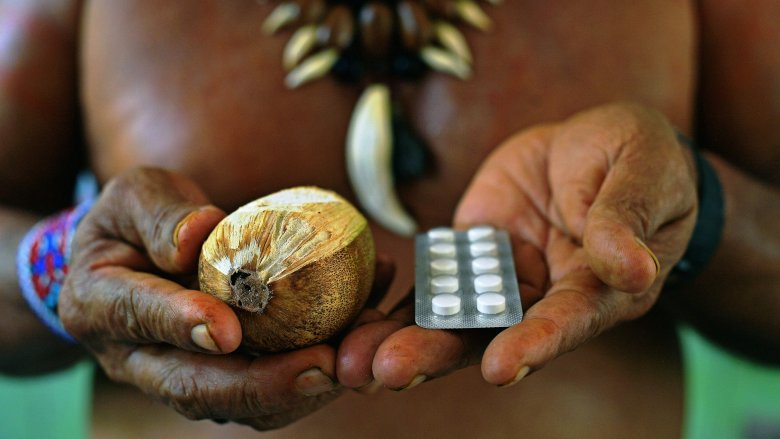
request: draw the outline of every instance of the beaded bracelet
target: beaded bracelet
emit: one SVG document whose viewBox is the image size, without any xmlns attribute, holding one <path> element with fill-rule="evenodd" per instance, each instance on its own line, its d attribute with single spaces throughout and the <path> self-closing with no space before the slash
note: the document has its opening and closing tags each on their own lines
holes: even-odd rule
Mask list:
<svg viewBox="0 0 780 439">
<path fill-rule="evenodd" d="M 678 133 L 678 141 L 692 151 L 698 175 L 698 182 L 697 186 L 699 205 L 694 231 L 683 256 L 670 273 L 666 283 L 667 288 L 676 288 L 689 283 L 702 272 L 718 248 L 722 237 L 725 219 L 724 214 L 724 198 L 722 186 L 716 172 L 693 142 L 682 134 Z"/>
<path fill-rule="evenodd" d="M 36 224 L 23 238 L 17 251 L 17 273 L 22 294 L 37 317 L 53 332 L 65 340 L 73 343 L 77 342 L 64 328 L 58 316 L 57 307 L 60 292 L 67 273 L 73 235 L 81 219 L 85 216 L 92 204 L 92 200 L 87 200 L 75 207 L 43 220 Z"/>
</svg>

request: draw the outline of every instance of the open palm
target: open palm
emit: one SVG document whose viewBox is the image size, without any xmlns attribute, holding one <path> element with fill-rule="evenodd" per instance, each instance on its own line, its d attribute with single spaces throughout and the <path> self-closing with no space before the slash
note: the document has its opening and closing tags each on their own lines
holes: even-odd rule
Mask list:
<svg viewBox="0 0 780 439">
<path fill-rule="evenodd" d="M 563 122 L 533 127 L 506 141 L 484 162 L 461 201 L 454 218 L 455 226 L 488 224 L 507 229 L 512 238 L 523 303 L 527 309 L 523 321 L 496 334 L 490 331 L 442 331 L 404 325 L 410 315 L 409 309 L 399 309 L 390 319 L 394 323 L 372 323 L 384 339 L 373 339 L 376 349 L 372 364 L 372 375 L 390 388 L 402 388 L 480 361 L 484 378 L 492 384 L 509 384 L 620 322 L 643 315 L 655 302 L 668 271 L 682 256 L 692 231 L 696 212 L 696 187 L 690 158 L 676 140 L 674 131 L 659 113 L 631 104 L 613 104 L 583 112 Z M 341 348 L 348 353 L 354 339 L 371 339 L 368 327 Z"/>
</svg>

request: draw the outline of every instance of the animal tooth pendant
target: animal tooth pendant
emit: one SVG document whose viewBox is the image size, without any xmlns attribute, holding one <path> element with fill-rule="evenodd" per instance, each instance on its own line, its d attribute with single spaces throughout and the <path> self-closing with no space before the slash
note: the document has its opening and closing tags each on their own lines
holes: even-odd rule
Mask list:
<svg viewBox="0 0 780 439">
<path fill-rule="evenodd" d="M 286 72 L 285 85 L 292 90 L 329 73 L 341 81 L 368 84 L 358 101 L 351 117 L 346 140 L 346 163 L 351 185 L 361 205 L 371 217 L 384 227 L 401 235 L 412 236 L 418 226 L 404 208 L 395 191 L 395 183 L 420 178 L 426 171 L 428 153 L 424 143 L 401 114 L 400 105 L 391 98 L 388 83 L 397 79 L 413 80 L 432 70 L 466 81 L 472 74 L 473 57 L 465 37 L 453 23 L 460 23 L 485 31 L 492 27 L 492 21 L 482 8 L 484 4 L 499 5 L 502 0 L 382 0 L 365 1 L 325 0 L 285 0 L 278 3 L 262 25 L 262 31 L 267 34 L 275 34 L 288 27 L 296 28 L 283 52 L 283 67 Z"/>
<path fill-rule="evenodd" d="M 403 236 L 412 236 L 417 228 L 416 223 L 401 205 L 394 188 L 394 179 L 392 171 L 392 154 L 393 140 L 391 100 L 388 86 L 381 84 L 375 84 L 366 88 L 358 101 L 349 126 L 346 153 L 347 169 L 350 181 L 360 203 L 375 220 L 388 229 Z"/>
</svg>

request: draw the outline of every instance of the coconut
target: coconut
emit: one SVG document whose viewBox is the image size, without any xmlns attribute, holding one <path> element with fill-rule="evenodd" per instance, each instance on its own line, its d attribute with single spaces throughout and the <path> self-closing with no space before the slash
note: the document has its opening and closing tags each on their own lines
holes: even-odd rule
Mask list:
<svg viewBox="0 0 780 439">
<path fill-rule="evenodd" d="M 225 218 L 217 225 L 203 245 L 199 261 L 199 281 L 201 290 L 219 298 L 233 307 L 241 323 L 243 333 L 242 346 L 252 353 L 275 352 L 295 349 L 324 341 L 341 331 L 353 321 L 365 303 L 373 282 L 375 258 L 373 239 L 366 219 L 355 207 L 334 192 L 314 187 L 299 187 L 285 190 L 263 197 L 243 206 Z"/>
</svg>

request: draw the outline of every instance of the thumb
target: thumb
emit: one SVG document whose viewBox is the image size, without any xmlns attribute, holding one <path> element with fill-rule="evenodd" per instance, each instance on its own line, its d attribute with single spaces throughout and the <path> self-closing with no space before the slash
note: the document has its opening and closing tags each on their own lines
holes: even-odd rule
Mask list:
<svg viewBox="0 0 780 439">
<path fill-rule="evenodd" d="M 641 293 L 650 288 L 662 272 L 672 267 L 661 266 L 664 261 L 672 261 L 689 236 L 693 225 L 691 219 L 695 217 L 695 187 L 682 149 L 673 137 L 665 140 L 668 146 L 652 145 L 628 145 L 609 171 L 586 217 L 583 242 L 590 267 L 603 282 L 618 290 L 633 293 Z"/>
<path fill-rule="evenodd" d="M 690 220 L 695 213 L 696 191 L 692 160 L 678 141 L 673 129 L 664 115 L 652 109 L 629 103 L 615 103 L 589 110 L 574 116 L 561 125 L 551 148 L 550 170 L 549 174 L 555 207 L 562 226 L 575 239 L 581 239 L 589 265 L 600 280 L 619 291 L 638 293 L 650 288 L 669 263 L 679 258 L 692 228 Z"/>
<path fill-rule="evenodd" d="M 195 269 L 201 245 L 215 226 L 225 215 L 223 211 L 209 204 L 206 196 L 195 183 L 184 176 L 159 169 L 141 168 L 126 173 L 112 181 L 107 186 L 93 212 L 105 234 L 120 239 L 145 250 L 156 266 L 170 273 L 182 273 Z"/>
</svg>

